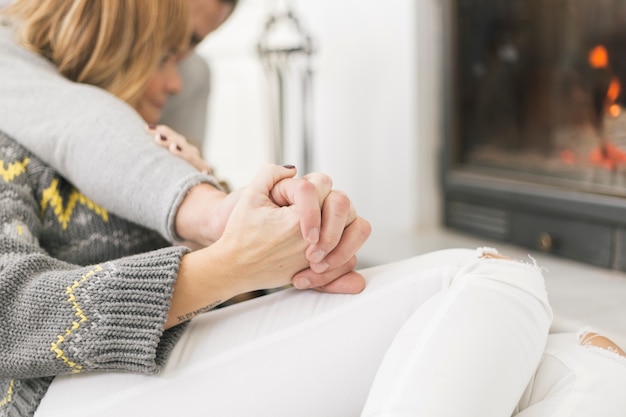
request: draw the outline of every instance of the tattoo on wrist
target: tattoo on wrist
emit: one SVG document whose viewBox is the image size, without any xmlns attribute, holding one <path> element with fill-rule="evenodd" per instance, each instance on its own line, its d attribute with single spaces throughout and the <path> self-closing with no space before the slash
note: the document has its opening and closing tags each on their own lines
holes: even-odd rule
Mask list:
<svg viewBox="0 0 626 417">
<path fill-rule="evenodd" d="M 206 306 L 192 312 L 187 313 L 184 315 L 179 316 L 176 318 L 180 321 L 178 322 L 183 322 L 191 319 L 199 315 L 209 311 L 216 307 L 218 305 L 222 303 L 222 301 L 218 300 Z"/>
</svg>

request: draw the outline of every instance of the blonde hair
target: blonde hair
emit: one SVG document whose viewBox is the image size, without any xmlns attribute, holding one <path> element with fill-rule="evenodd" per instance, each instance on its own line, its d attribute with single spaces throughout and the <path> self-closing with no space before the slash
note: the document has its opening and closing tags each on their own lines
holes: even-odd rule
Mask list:
<svg viewBox="0 0 626 417">
<path fill-rule="evenodd" d="M 45 57 L 55 64 L 61 74 L 73 81 L 94 85 L 105 89 L 133 106 L 143 92 L 151 74 L 156 69 L 166 53 L 173 51 L 181 52 L 188 47 L 191 29 L 187 0 L 15 0 L 4 13 L 15 21 L 18 40 L 28 48 Z"/>
</svg>

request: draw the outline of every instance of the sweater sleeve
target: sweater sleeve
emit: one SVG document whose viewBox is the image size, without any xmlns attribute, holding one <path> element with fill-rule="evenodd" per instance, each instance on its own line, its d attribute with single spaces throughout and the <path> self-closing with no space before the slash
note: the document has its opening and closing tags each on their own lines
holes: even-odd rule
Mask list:
<svg viewBox="0 0 626 417">
<path fill-rule="evenodd" d="M 32 416 L 55 375 L 85 372 L 93 370 L 119 370 L 152 375 L 162 369 L 168 356 L 184 330 L 184 324 L 163 332 L 163 325 L 182 248 L 172 248 L 87 267 L 77 267 L 54 260 L 32 244 L 3 234 L 0 238 L 2 252 L 0 266 L 0 416 L 15 417 Z M 7 222 L 1 225 L 6 230 Z"/>
<path fill-rule="evenodd" d="M 97 370 L 121 370 L 152 375 L 160 370 L 182 330 L 182 325 L 164 333 L 163 328 L 180 259 L 185 250 L 181 247 L 173 247 L 104 263 L 82 267 L 67 264 L 52 258 L 30 241 L 32 232 L 19 222 L 8 223 L 3 220 L 0 244 L 2 248 L 0 282 L 0 378 L 32 378 Z"/>
<path fill-rule="evenodd" d="M 0 148 L 0 296 L 0 380 L 36 378 L 95 370 L 120 370 L 150 374 L 159 372 L 182 330 L 182 326 L 166 331 L 162 328 L 166 319 L 181 258 L 189 250 L 183 247 L 171 247 L 86 266 L 73 265 L 51 257 L 40 243 L 51 226 L 46 226 L 31 184 L 37 183 L 42 168 L 29 158 L 17 154 L 17 147 L 1 142 Z M 84 217 L 76 222 L 87 228 L 97 227 L 84 223 L 88 219 Z"/>
<path fill-rule="evenodd" d="M 31 378 L 99 370 L 119 370 L 148 374 L 158 373 L 183 328 L 179 327 L 165 333 L 163 329 L 181 249 L 172 248 L 82 268 L 67 265 L 39 253 L 28 253 L 27 246 L 9 242 L 3 236 L 2 245 L 3 251 L 11 244 L 11 264 L 4 264 L 0 279 L 0 318 L 3 324 L 0 330 L 0 376 L 4 378 Z"/>
<path fill-rule="evenodd" d="M 88 85 L 70 82 L 57 73 L 52 65 L 41 57 L 16 45 L 11 28 L 0 26 L 0 128 L 60 173 L 94 201 L 119 216 L 161 233 L 168 240 L 178 240 L 173 226 L 177 209 L 191 187 L 204 182 L 219 187 L 218 182 L 212 176 L 201 174 L 187 162 L 170 154 L 167 150 L 154 145 L 152 136 L 146 132 L 145 123 L 130 106 L 102 89 Z M 131 183 L 126 181 L 128 177 L 141 179 Z M 124 182 L 126 187 L 119 187 Z"/>
</svg>

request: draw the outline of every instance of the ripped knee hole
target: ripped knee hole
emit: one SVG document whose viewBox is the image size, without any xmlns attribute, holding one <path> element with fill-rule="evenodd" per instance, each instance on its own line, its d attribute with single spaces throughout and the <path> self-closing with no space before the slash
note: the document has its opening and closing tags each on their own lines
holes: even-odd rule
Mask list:
<svg viewBox="0 0 626 417">
<path fill-rule="evenodd" d="M 608 338 L 599 334 L 592 332 L 588 332 L 581 335 L 579 341 L 581 345 L 590 345 L 598 347 L 618 354 L 623 357 L 626 357 L 626 353 L 618 345 Z"/>
<path fill-rule="evenodd" d="M 489 252 L 485 252 L 479 257 L 482 259 L 500 259 L 504 260 L 515 261 L 514 259 L 507 257 L 497 253 Z"/>
</svg>

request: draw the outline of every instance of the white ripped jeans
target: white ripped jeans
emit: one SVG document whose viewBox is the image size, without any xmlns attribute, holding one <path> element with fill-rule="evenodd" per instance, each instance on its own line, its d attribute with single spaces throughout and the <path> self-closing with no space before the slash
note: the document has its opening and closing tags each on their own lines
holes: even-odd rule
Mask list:
<svg viewBox="0 0 626 417">
<path fill-rule="evenodd" d="M 308 291 L 287 290 L 210 312 L 194 320 L 174 351 L 164 371 L 157 377 L 114 373 L 87 374 L 55 378 L 36 416 L 232 416 L 261 417 L 452 416 L 508 417 L 512 415 L 542 356 L 552 318 L 540 269 L 532 263 L 481 257 L 482 251 L 455 249 L 440 251 L 362 271 L 368 281 L 367 289 L 359 295 L 334 295 Z"/>
</svg>

